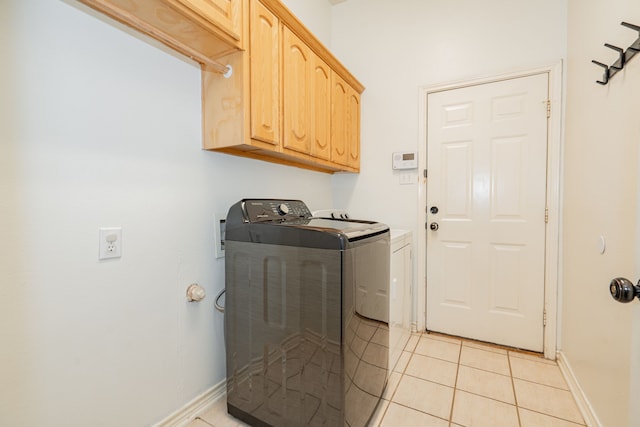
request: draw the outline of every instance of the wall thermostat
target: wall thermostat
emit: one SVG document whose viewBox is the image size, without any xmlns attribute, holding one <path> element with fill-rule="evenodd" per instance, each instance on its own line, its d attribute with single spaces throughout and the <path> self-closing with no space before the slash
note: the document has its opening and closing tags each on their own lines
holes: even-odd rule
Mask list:
<svg viewBox="0 0 640 427">
<path fill-rule="evenodd" d="M 418 169 L 417 152 L 413 151 L 411 152 L 394 152 L 392 156 L 392 169 L 396 170 L 409 169 Z"/>
</svg>

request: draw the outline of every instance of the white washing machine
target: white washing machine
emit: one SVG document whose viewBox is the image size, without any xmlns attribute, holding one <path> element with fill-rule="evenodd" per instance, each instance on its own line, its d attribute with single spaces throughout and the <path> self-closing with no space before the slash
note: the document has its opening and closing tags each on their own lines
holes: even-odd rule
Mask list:
<svg viewBox="0 0 640 427">
<path fill-rule="evenodd" d="M 390 366 L 394 367 L 399 359 L 406 344 L 410 337 L 412 329 L 412 306 L 413 259 L 412 254 L 412 232 L 408 230 L 391 229 L 390 234 L 390 289 L 389 330 Z"/>
</svg>

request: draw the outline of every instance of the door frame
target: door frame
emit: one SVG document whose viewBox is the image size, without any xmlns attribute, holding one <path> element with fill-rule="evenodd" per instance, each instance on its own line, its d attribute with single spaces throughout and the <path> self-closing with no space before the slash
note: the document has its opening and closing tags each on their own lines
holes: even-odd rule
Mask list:
<svg viewBox="0 0 640 427">
<path fill-rule="evenodd" d="M 544 358 L 555 360 L 558 343 L 558 307 L 560 276 L 561 232 L 561 161 L 563 140 L 562 133 L 564 120 L 563 83 L 563 61 L 545 66 L 486 77 L 427 86 L 419 88 L 419 145 L 418 150 L 419 172 L 427 169 L 427 110 L 429 94 L 539 74 L 549 74 L 549 99 L 551 103 L 551 114 L 548 121 L 547 138 L 548 147 L 547 158 L 547 179 L 546 200 L 548 212 L 548 221 L 545 233 L 545 253 L 544 316 L 546 320 L 543 333 Z M 426 189 L 427 179 L 422 171 L 418 192 L 417 275 L 414 305 L 415 330 L 424 331 L 426 327 L 426 254 Z"/>
</svg>

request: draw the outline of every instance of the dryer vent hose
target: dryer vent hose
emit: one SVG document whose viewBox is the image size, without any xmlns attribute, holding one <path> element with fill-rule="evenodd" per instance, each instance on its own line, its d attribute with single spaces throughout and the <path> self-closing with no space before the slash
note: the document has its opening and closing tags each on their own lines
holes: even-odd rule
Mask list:
<svg viewBox="0 0 640 427">
<path fill-rule="evenodd" d="M 226 290 L 227 289 L 222 289 L 218 294 L 215 299 L 214 305 L 215 305 L 216 310 L 220 311 L 220 312 L 224 313 L 225 309 L 226 308 L 222 305 L 220 305 L 220 298 L 225 294 Z"/>
</svg>

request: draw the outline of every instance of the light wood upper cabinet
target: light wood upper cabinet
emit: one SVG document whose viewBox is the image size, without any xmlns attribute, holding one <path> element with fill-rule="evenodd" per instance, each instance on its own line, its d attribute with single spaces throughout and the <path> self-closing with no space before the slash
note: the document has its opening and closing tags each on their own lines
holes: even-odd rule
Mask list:
<svg viewBox="0 0 640 427">
<path fill-rule="evenodd" d="M 242 0 L 175 0 L 179 3 L 183 5 L 188 9 L 196 13 L 201 17 L 220 28 L 230 36 L 236 40 L 240 41 L 242 32 L 242 17 L 241 12 Z"/>
<path fill-rule="evenodd" d="M 306 154 L 310 154 L 312 133 L 312 119 L 311 115 L 313 83 L 311 76 L 314 56 L 310 48 L 285 26 L 282 33 L 283 37 L 283 104 L 283 148 Z"/>
<path fill-rule="evenodd" d="M 258 1 L 253 0 L 250 6 L 250 84 L 251 138 L 259 140 L 276 146 L 280 145 L 279 85 L 280 79 L 280 67 L 279 62 L 280 54 L 279 33 L 279 19 Z"/>
<path fill-rule="evenodd" d="M 339 76 L 335 73 L 332 73 L 332 117 L 331 124 L 332 128 L 331 135 L 331 160 L 336 163 L 347 166 L 353 169 L 359 169 L 360 163 L 360 95 Z"/>
<path fill-rule="evenodd" d="M 316 158 L 326 160 L 330 160 L 331 156 L 331 131 L 332 127 L 331 120 L 331 70 L 327 64 L 320 58 L 316 55 L 314 61 L 312 73 L 313 95 L 311 104 L 312 114 L 312 138 L 311 155 Z"/>
<path fill-rule="evenodd" d="M 332 99 L 331 103 L 332 107 L 331 114 L 331 160 L 341 165 L 348 165 L 348 153 L 347 122 L 348 100 L 349 93 L 347 84 L 341 77 L 332 72 Z"/>
<path fill-rule="evenodd" d="M 359 169 L 360 165 L 360 95 L 352 88 L 348 86 L 346 125 L 346 137 L 348 152 L 348 158 L 347 165 L 352 168 Z"/>
<path fill-rule="evenodd" d="M 331 173 L 340 171 L 359 172 L 359 95 L 364 88 L 298 20 L 284 6 L 280 0 L 247 0 L 245 38 L 249 40 L 246 51 L 236 52 L 224 57 L 220 61 L 233 67 L 233 75 L 225 77 L 203 66 L 203 108 L 204 148 L 217 151 Z"/>
<path fill-rule="evenodd" d="M 213 64 L 216 59 L 243 48 L 242 32 L 243 20 L 243 5 L 245 0 L 79 0 L 83 3 L 131 27 L 160 41 L 173 49 L 203 64 Z"/>
</svg>

